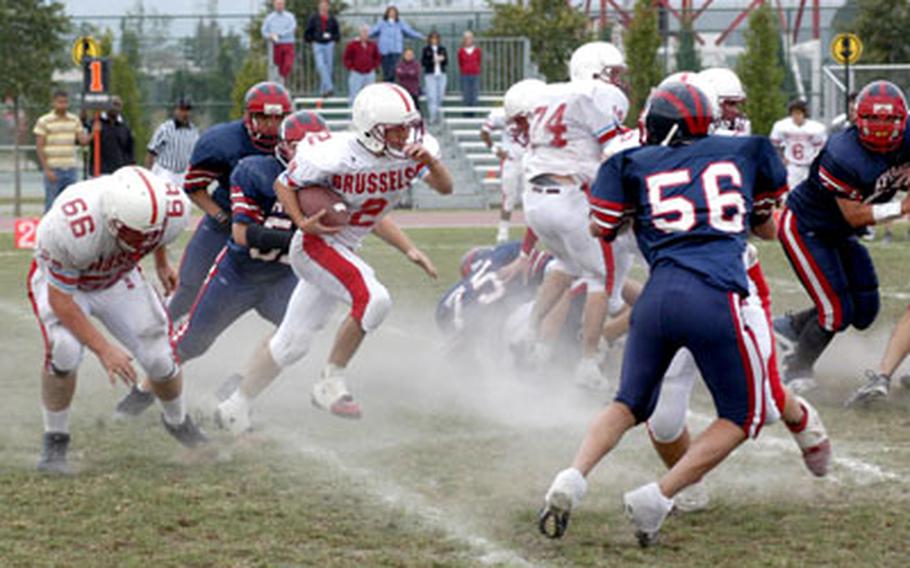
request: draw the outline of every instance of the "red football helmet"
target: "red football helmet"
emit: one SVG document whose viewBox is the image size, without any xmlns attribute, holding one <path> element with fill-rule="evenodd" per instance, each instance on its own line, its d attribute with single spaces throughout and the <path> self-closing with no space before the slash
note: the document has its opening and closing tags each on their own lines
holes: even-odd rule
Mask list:
<svg viewBox="0 0 910 568">
<path fill-rule="evenodd" d="M 243 120 L 254 146 L 262 150 L 273 150 L 278 140 L 278 134 L 280 121 L 291 112 L 292 104 L 290 96 L 283 86 L 274 82 L 261 82 L 250 88 L 245 95 Z"/>
<path fill-rule="evenodd" d="M 856 101 L 856 123 L 861 143 L 868 149 L 875 152 L 884 153 L 894 151 L 902 144 L 908 117 L 908 108 L 906 99 L 900 88 L 888 81 L 878 80 L 866 85 L 859 94 Z"/>
<path fill-rule="evenodd" d="M 298 142 L 311 135 L 316 135 L 317 140 L 322 141 L 331 137 L 331 133 L 322 117 L 314 111 L 302 110 L 286 117 L 281 123 L 278 136 L 278 142 L 275 148 L 275 154 L 277 159 L 286 166 L 293 158 Z"/>
</svg>

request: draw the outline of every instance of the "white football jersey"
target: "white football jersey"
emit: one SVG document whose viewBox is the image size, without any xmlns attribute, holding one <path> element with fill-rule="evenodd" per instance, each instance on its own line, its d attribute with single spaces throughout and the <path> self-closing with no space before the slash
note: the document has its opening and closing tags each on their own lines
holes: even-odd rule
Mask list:
<svg viewBox="0 0 910 568">
<path fill-rule="evenodd" d="M 524 166 L 527 179 L 548 174 L 574 177 L 581 183 L 592 183 L 599 166 L 604 145 L 618 133 L 628 111 L 628 100 L 623 92 L 617 87 L 598 80 L 550 84 L 541 93 L 539 102 L 531 118 L 530 133 L 530 148 L 524 160 Z"/>
<path fill-rule="evenodd" d="M 325 237 L 351 248 L 357 248 L 376 223 L 397 205 L 415 178 L 424 173 L 427 168 L 410 159 L 375 155 L 362 146 L 353 132 L 339 134 L 314 145 L 298 145 L 295 157 L 279 178 L 282 183 L 294 189 L 315 185 L 330 188 L 342 197 L 349 209 L 351 215 L 349 223 L 342 231 Z M 440 157 L 440 148 L 436 139 L 425 133 L 422 143 L 434 157 Z"/>
<path fill-rule="evenodd" d="M 804 120 L 801 126 L 796 125 L 792 118 L 787 117 L 774 123 L 769 139 L 774 146 L 783 148 L 784 161 L 786 165 L 809 166 L 825 144 L 827 137 L 827 130 L 822 123 L 809 119 Z"/>
<path fill-rule="evenodd" d="M 503 150 L 509 155 L 510 159 L 517 160 L 521 160 L 526 150 L 527 141 L 522 141 L 518 131 L 513 124 L 508 123 L 503 107 L 491 110 L 482 126 L 482 130 L 490 134 L 498 131 L 500 134 L 500 144 Z"/>
<path fill-rule="evenodd" d="M 42 219 L 37 230 L 36 260 L 41 268 L 45 270 L 52 284 L 67 292 L 78 290 L 89 291 L 109 288 L 135 267 L 142 258 L 160 245 L 172 243 L 188 225 L 191 211 L 188 199 L 181 188 L 169 184 L 166 196 L 167 208 L 158 214 L 166 216 L 165 230 L 160 241 L 146 251 L 132 252 L 123 250 L 108 227 L 101 205 L 102 185 L 113 182 L 113 177 L 106 176 L 73 184 L 56 199 L 52 207 Z"/>
<path fill-rule="evenodd" d="M 607 160 L 614 155 L 631 148 L 636 148 L 641 146 L 641 130 L 637 128 L 626 130 L 614 137 L 608 142 L 603 151 L 603 160 Z"/>
</svg>

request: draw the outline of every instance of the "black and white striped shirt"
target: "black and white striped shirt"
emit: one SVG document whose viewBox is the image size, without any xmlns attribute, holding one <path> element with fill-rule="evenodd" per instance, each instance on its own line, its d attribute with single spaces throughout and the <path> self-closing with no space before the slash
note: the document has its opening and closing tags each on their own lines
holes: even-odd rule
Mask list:
<svg viewBox="0 0 910 568">
<path fill-rule="evenodd" d="M 147 147 L 148 151 L 155 154 L 158 165 L 173 172 L 180 173 L 187 171 L 190 156 L 194 146 L 199 137 L 199 132 L 196 126 L 190 122 L 188 127 L 177 127 L 175 120 L 171 118 L 161 124 L 154 133 Z"/>
</svg>

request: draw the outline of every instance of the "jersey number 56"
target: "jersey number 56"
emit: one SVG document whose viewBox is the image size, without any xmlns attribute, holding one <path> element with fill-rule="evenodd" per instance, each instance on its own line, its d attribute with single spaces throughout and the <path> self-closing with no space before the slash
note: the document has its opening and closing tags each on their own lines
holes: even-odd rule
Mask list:
<svg viewBox="0 0 910 568">
<path fill-rule="evenodd" d="M 737 233 L 744 231 L 744 218 L 746 211 L 745 199 L 739 189 L 742 185 L 742 174 L 734 162 L 717 162 L 709 165 L 700 176 L 700 182 L 708 212 L 707 224 L 720 232 Z M 647 177 L 646 181 L 653 225 L 658 229 L 668 233 L 692 231 L 697 222 L 697 206 L 690 198 L 683 195 L 665 196 L 665 191 L 669 189 L 692 184 L 690 169 L 678 169 L 658 173 Z M 722 191 L 720 185 L 721 179 L 726 179 L 735 189 Z"/>
</svg>

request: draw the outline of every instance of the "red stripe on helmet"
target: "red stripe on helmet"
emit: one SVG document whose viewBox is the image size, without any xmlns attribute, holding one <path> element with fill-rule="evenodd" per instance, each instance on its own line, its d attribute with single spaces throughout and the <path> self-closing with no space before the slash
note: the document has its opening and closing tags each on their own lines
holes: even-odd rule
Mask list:
<svg viewBox="0 0 910 568">
<path fill-rule="evenodd" d="M 695 133 L 697 130 L 691 112 L 686 107 L 685 103 L 668 90 L 661 90 L 654 94 L 656 98 L 665 100 L 675 107 L 680 112 L 686 123 L 690 133 Z"/>
<path fill-rule="evenodd" d="M 411 112 L 410 97 L 408 93 L 404 92 L 401 88 L 394 85 L 388 84 L 398 95 L 402 100 L 405 105 L 406 112 Z"/>
<path fill-rule="evenodd" d="M 150 182 L 140 169 L 133 167 L 133 171 L 141 178 L 145 185 L 149 195 L 152 205 L 152 212 L 150 224 L 154 225 L 157 223 L 158 209 L 158 205 L 154 190 Z"/>
<path fill-rule="evenodd" d="M 708 102 L 702 100 L 703 96 L 700 90 L 692 84 L 686 83 L 682 83 L 694 100 L 696 117 L 698 128 L 698 133 L 706 133 L 708 129 L 708 109 L 704 107 L 703 102 Z"/>
</svg>

